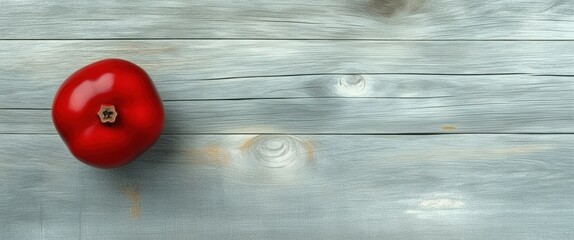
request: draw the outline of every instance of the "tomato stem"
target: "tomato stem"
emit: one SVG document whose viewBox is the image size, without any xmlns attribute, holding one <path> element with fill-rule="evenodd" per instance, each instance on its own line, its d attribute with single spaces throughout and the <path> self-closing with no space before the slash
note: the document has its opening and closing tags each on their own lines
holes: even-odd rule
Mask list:
<svg viewBox="0 0 574 240">
<path fill-rule="evenodd" d="M 107 124 L 105 123 L 110 123 L 110 124 L 115 122 L 118 114 L 117 113 L 114 105 L 101 105 L 101 107 L 99 111 L 98 110 L 98 115 L 102 123 Z"/>
</svg>

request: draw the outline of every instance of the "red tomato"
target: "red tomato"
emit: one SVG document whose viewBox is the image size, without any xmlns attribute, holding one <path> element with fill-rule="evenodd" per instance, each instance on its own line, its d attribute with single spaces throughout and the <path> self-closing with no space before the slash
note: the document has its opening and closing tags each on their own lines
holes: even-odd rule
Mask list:
<svg viewBox="0 0 574 240">
<path fill-rule="evenodd" d="M 73 155 L 83 162 L 92 166 L 102 168 L 112 168 L 122 166 L 134 160 L 152 146 L 160 136 L 164 126 L 164 109 L 159 95 L 152 81 L 145 71 L 133 63 L 119 59 L 106 59 L 91 64 L 77 71 L 64 82 L 55 96 L 52 109 L 52 116 L 55 127 Z"/>
</svg>

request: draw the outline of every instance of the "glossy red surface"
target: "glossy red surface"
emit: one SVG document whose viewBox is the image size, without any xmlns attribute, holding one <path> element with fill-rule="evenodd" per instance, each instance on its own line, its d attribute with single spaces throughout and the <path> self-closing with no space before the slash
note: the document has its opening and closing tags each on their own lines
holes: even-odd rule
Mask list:
<svg viewBox="0 0 574 240">
<path fill-rule="evenodd" d="M 58 132 L 74 156 L 83 162 L 92 166 L 102 168 L 112 168 L 124 165 L 134 160 L 152 146 L 159 137 L 164 127 L 164 109 L 159 95 L 152 81 L 145 71 L 133 63 L 119 59 L 106 59 L 91 64 L 75 72 L 63 83 L 56 95 L 53 103 L 52 112 L 53 121 Z M 117 112 L 117 117 L 114 123 L 103 123 L 97 114 L 103 105 L 114 105 Z"/>
</svg>

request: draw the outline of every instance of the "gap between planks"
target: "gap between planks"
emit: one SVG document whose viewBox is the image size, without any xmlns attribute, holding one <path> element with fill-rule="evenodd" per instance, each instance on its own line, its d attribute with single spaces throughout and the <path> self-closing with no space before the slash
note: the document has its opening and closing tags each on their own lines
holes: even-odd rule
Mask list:
<svg viewBox="0 0 574 240">
<path fill-rule="evenodd" d="M 293 135 L 300 136 L 425 136 L 448 135 L 518 135 L 574 135 L 574 132 L 503 132 L 505 133 L 499 132 L 440 132 L 418 133 L 295 133 L 297 132 L 289 133 L 272 133 L 274 132 L 266 133 L 257 132 L 227 133 L 210 133 L 206 132 L 204 133 L 163 133 L 162 136 L 195 136 L 193 135 L 202 136 L 213 135 L 222 136 L 227 135 L 231 136 L 260 135 L 289 136 Z M 53 133 L 0 133 L 0 135 L 44 135 L 48 136 L 59 135 L 55 132 Z"/>
<path fill-rule="evenodd" d="M 53 38 L 7 38 L 5 39 L 0 39 L 0 41 L 352 41 L 375 42 L 569 42 L 574 41 L 574 39 L 407 39 L 383 39 L 365 38 L 351 39 L 353 38 L 345 39 L 338 39 L 334 38 L 330 39 L 316 38 L 73 38 L 69 39 Z"/>
</svg>

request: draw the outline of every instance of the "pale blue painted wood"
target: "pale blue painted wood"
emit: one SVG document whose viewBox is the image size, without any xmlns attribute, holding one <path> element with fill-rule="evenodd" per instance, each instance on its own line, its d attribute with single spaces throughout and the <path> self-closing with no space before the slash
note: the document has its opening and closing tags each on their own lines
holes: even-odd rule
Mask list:
<svg viewBox="0 0 574 240">
<path fill-rule="evenodd" d="M 69 1 L 3 0 L 0 15 L 0 39 L 80 39 L 115 38 L 190 38 L 227 39 L 231 38 L 266 39 L 393 39 L 397 40 L 412 39 L 537 39 L 541 40 L 556 39 L 568 40 L 573 38 L 572 24 L 574 20 L 574 2 L 567 0 L 549 0 L 545 1 L 529 0 L 323 0 L 304 0 L 252 0 L 248 1 L 216 0 L 183 1 L 179 0 L 149 0 L 144 3 L 136 2 L 120 2 L 112 0 L 91 1 L 87 0 Z"/>
<path fill-rule="evenodd" d="M 0 150 L 0 212 L 0 232 L 3 239 L 241 239 L 518 239 L 568 239 L 574 236 L 571 226 L 574 219 L 573 202 L 574 152 L 572 135 L 469 135 L 404 136 L 224 135 L 205 135 L 165 136 L 141 158 L 127 167 L 116 170 L 100 170 L 81 164 L 70 155 L 56 135 L 0 135 L 3 146 Z"/>
<path fill-rule="evenodd" d="M 573 1 L 494 0 L 480 1 L 437 0 L 294 1 L 155 1 L 138 2 L 98 1 L 57 1 L 39 2 L 7 0 L 0 3 L 0 233 L 2 239 L 573 239 L 574 214 L 574 150 L 572 142 L 574 56 L 572 42 Z M 73 71 L 93 61 L 110 57 L 126 58 L 144 67 L 155 81 L 167 108 L 166 133 L 152 149 L 131 165 L 108 171 L 87 167 L 73 158 L 52 127 L 49 107 L 59 84 Z M 443 135 L 415 135 L 411 133 L 439 133 Z"/>
</svg>

